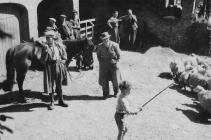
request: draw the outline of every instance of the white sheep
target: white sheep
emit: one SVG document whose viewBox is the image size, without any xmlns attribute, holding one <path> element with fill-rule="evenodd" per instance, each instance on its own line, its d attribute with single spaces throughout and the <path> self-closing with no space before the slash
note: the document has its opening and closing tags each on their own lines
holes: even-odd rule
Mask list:
<svg viewBox="0 0 211 140">
<path fill-rule="evenodd" d="M 210 90 L 206 90 L 202 87 L 201 86 L 198 86 L 192 90 L 197 93 L 197 96 L 201 106 L 204 110 L 210 114 L 211 114 L 211 92 Z"/>
<path fill-rule="evenodd" d="M 192 89 L 198 86 L 198 85 L 204 87 L 204 88 L 208 88 L 207 77 L 206 77 L 203 75 L 199 73 L 192 72 L 189 74 L 188 83 L 189 87 Z"/>
<path fill-rule="evenodd" d="M 186 91 L 186 86 L 190 86 L 188 84 L 188 80 L 190 73 L 189 71 L 186 71 L 182 72 L 178 78 L 178 84 L 182 87 L 180 88 L 184 88 Z"/>
<path fill-rule="evenodd" d="M 183 66 L 181 61 L 175 60 L 171 62 L 169 66 L 170 66 L 172 76 L 174 77 L 178 76 L 178 74 L 182 73 L 185 69 L 184 70 L 184 66 Z"/>
<path fill-rule="evenodd" d="M 197 67 L 198 62 L 197 64 L 197 59 L 195 55 L 193 54 L 191 54 L 184 62 L 184 66 L 186 71 L 192 70 L 196 65 Z"/>
</svg>

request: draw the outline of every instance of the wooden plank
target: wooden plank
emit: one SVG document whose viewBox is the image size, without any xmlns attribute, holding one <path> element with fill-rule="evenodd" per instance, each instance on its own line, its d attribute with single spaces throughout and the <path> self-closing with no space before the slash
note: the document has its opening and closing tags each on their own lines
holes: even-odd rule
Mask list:
<svg viewBox="0 0 211 140">
<path fill-rule="evenodd" d="M 90 32 L 87 32 L 87 35 L 90 35 L 92 34 L 91 30 Z M 81 36 L 82 36 L 86 35 L 86 33 L 82 33 Z"/>
<path fill-rule="evenodd" d="M 92 29 L 92 26 L 87 26 L 87 28 L 85 27 L 81 28 L 80 31 L 85 31 L 86 29 L 89 30 L 87 29 Z"/>
<path fill-rule="evenodd" d="M 89 22 L 94 22 L 96 20 L 94 19 L 90 19 L 86 20 L 80 21 L 80 24 L 83 24 Z"/>
</svg>

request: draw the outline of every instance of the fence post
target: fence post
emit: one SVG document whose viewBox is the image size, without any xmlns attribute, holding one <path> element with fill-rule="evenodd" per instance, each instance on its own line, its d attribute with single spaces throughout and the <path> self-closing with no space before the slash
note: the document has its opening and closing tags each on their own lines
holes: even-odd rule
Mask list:
<svg viewBox="0 0 211 140">
<path fill-rule="evenodd" d="M 85 31 L 86 33 L 85 34 L 87 39 L 87 21 L 85 24 Z"/>
</svg>

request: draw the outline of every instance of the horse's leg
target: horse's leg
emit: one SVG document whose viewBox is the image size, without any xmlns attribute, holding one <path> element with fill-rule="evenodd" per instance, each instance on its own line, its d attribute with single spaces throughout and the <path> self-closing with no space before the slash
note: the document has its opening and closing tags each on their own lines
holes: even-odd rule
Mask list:
<svg viewBox="0 0 211 140">
<path fill-rule="evenodd" d="M 81 55 L 79 55 L 78 57 L 77 55 L 76 62 L 76 66 L 78 71 L 80 71 L 82 68 L 82 59 L 83 59 Z"/>
<path fill-rule="evenodd" d="M 17 69 L 16 73 L 17 71 L 17 79 L 16 79 L 18 84 L 19 92 L 19 98 L 20 96 L 19 101 L 22 102 L 26 102 L 26 100 L 23 94 L 23 84 L 27 71 L 27 67 L 23 68 L 23 66 L 21 69 Z"/>
<path fill-rule="evenodd" d="M 72 61 L 72 57 L 68 56 L 66 62 L 66 67 L 68 68 L 71 61 Z"/>
</svg>

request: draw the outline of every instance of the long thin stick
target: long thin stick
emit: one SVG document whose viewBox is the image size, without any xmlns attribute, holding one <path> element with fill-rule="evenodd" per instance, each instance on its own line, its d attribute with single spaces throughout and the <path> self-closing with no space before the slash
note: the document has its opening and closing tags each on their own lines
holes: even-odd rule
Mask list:
<svg viewBox="0 0 211 140">
<path fill-rule="evenodd" d="M 157 94 L 154 96 L 148 101 L 146 103 L 142 105 L 142 109 L 144 107 L 150 102 L 164 91 L 174 84 L 174 82 L 172 83 L 165 88 Z"/>
</svg>

